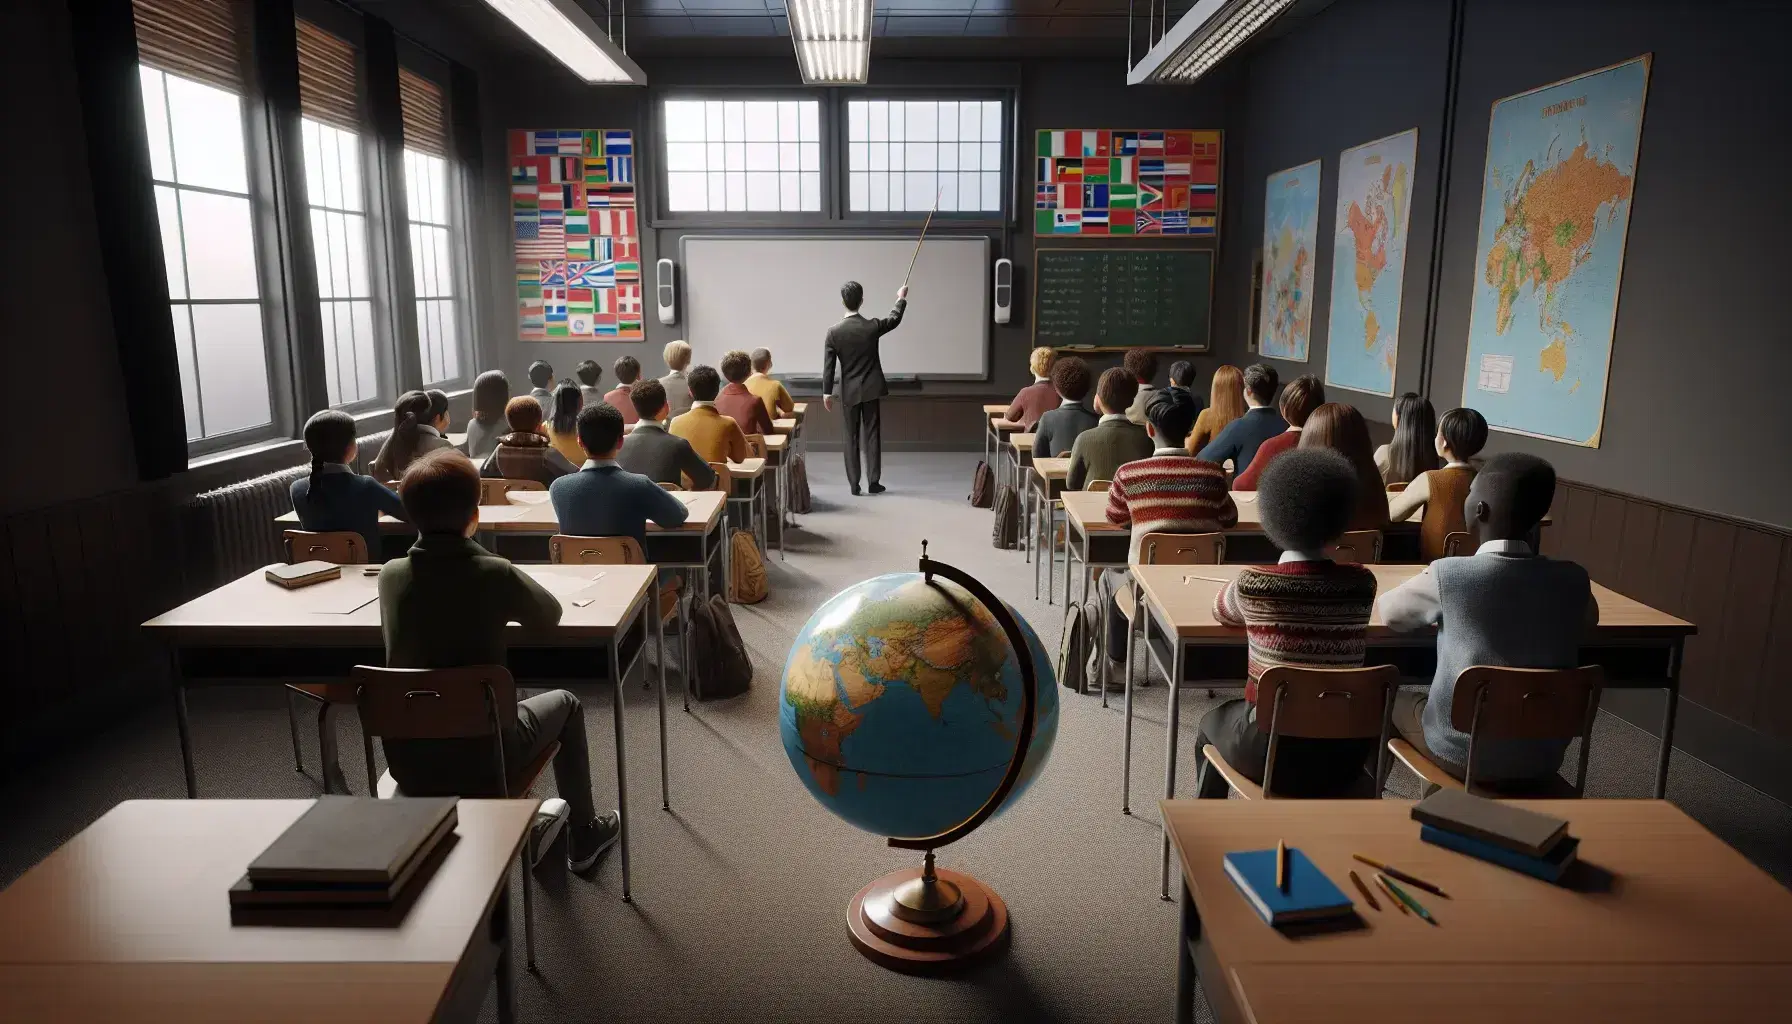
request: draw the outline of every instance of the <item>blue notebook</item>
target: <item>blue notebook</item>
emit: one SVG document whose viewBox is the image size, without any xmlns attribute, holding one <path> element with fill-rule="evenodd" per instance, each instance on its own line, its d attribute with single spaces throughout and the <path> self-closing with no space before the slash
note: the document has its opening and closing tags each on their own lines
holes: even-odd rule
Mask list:
<svg viewBox="0 0 1792 1024">
<path fill-rule="evenodd" d="M 1276 849 L 1228 853 L 1224 859 L 1225 872 L 1266 922 L 1274 926 L 1331 919 L 1349 915 L 1354 911 L 1354 904 L 1316 865 L 1299 850 L 1290 848 L 1288 852 L 1288 886 L 1285 892 L 1276 888 Z"/>
<path fill-rule="evenodd" d="M 1533 876 L 1552 883 L 1557 883 L 1577 858 L 1578 838 L 1564 835 L 1543 857 L 1533 856 L 1518 852 L 1475 838 L 1427 824 L 1421 827 L 1420 837 L 1422 841 Z"/>
</svg>

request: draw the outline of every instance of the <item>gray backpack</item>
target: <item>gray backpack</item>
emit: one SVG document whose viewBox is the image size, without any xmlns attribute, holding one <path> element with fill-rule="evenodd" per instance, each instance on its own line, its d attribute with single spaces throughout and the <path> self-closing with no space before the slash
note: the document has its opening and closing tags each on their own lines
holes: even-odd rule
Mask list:
<svg viewBox="0 0 1792 1024">
<path fill-rule="evenodd" d="M 1017 492 L 1011 484 L 1002 484 L 996 491 L 993 507 L 992 545 L 1002 549 L 1013 549 L 1019 547 L 1020 511 Z"/>
<path fill-rule="evenodd" d="M 1056 669 L 1058 679 L 1064 687 L 1084 693 L 1090 684 L 1100 682 L 1089 677 L 1088 664 L 1100 641 L 1100 630 L 1104 628 L 1103 604 L 1094 597 L 1079 604 L 1072 603 L 1067 612 L 1061 636 Z"/>
</svg>

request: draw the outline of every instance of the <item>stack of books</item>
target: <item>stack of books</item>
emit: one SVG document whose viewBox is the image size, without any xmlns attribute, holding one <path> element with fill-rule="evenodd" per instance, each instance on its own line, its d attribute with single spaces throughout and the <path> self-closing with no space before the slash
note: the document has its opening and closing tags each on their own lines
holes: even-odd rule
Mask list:
<svg viewBox="0 0 1792 1024">
<path fill-rule="evenodd" d="M 390 907 L 414 894 L 409 890 L 426 884 L 429 872 L 446 851 L 458 821 L 456 797 L 379 799 L 345 796 L 323 796 L 256 858 L 228 894 L 232 908 L 303 907 Z"/>
<path fill-rule="evenodd" d="M 1421 823 L 1421 840 L 1554 883 L 1558 882 L 1577 858 L 1579 840 L 1567 834 L 1568 821 L 1470 794 L 1462 790 L 1442 789 L 1416 804 L 1410 814 Z"/>
</svg>

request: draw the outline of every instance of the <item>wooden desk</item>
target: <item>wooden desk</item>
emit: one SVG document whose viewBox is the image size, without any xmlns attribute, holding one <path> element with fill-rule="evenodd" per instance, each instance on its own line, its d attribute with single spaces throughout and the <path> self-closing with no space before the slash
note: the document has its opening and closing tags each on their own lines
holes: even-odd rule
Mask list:
<svg viewBox="0 0 1792 1024">
<path fill-rule="evenodd" d="M 1169 679 L 1183 683 L 1220 679 L 1236 681 L 1246 679 L 1246 632 L 1219 624 L 1212 614 L 1216 598 L 1225 585 L 1214 580 L 1232 580 L 1246 567 L 1234 565 L 1202 566 L 1131 566 L 1135 604 L 1134 622 L 1142 624 L 1147 655 Z M 1694 625 L 1594 583 L 1593 592 L 1600 609 L 1600 620 L 1583 641 L 1580 661 L 1606 667 L 1606 688 L 1660 688 L 1666 690 L 1666 707 L 1658 756 L 1655 797 L 1664 797 L 1678 694 L 1680 667 L 1685 639 L 1697 632 Z M 1385 626 L 1378 601 L 1369 620 L 1366 665 L 1395 664 L 1406 679 L 1430 682 L 1436 669 L 1436 631 L 1429 629 L 1399 634 Z M 1170 686 L 1166 742 L 1165 799 L 1174 797 L 1180 685 Z M 1426 570 L 1419 565 L 1371 565 L 1381 595 Z M 1123 750 L 1131 751 L 1131 656 L 1129 646 Z M 1129 764 L 1122 762 L 1123 811 L 1129 804 Z M 1164 847 L 1164 890 L 1167 897 L 1168 845 Z"/>
<path fill-rule="evenodd" d="M 292 682 L 342 683 L 356 664 L 385 664 L 377 577 L 346 566 L 340 579 L 291 591 L 265 581 L 261 568 L 143 623 L 147 633 L 168 647 L 187 797 L 198 796 L 185 691 L 192 685 L 279 685 Z M 560 623 L 550 631 L 526 631 L 512 624 L 508 662 L 517 679 L 614 683 L 614 721 L 624 900 L 629 900 L 629 825 L 624 736 L 624 679 L 645 657 L 649 635 L 657 638 L 664 651 L 658 576 L 655 565 L 528 565 L 520 568 L 555 593 L 564 608 Z M 669 807 L 665 711 L 665 666 L 661 658 L 658 689 L 661 750 L 662 804 Z"/>
<path fill-rule="evenodd" d="M 767 463 L 774 470 L 775 496 L 779 514 L 778 518 L 777 545 L 781 559 L 786 558 L 784 543 L 784 532 L 790 522 L 788 513 L 789 469 L 794 441 L 794 433 L 768 435 L 764 437 L 767 454 Z M 772 496 L 768 494 L 767 501 L 771 502 Z"/>
<path fill-rule="evenodd" d="M 233 926 L 227 892 L 259 853 L 314 803 L 309 800 L 126 801 L 115 807 L 0 893 L 0 1020 L 103 1024 L 179 1021 L 335 1022 L 381 1024 L 476 1018 L 491 978 L 496 977 L 500 1019 L 513 1017 L 508 880 L 539 801 L 531 800 L 461 800 L 456 841 L 397 927 Z"/>
<path fill-rule="evenodd" d="M 464 453 L 466 449 L 467 433 L 463 432 L 451 432 L 445 436 L 452 446 Z"/>
<path fill-rule="evenodd" d="M 1082 599 L 1087 600 L 1094 570 L 1098 568 L 1120 568 L 1128 564 L 1131 536 L 1129 528 L 1116 526 L 1108 522 L 1105 515 L 1108 498 L 1105 492 L 1062 490 L 1059 496 L 1067 520 L 1064 584 L 1063 589 L 1064 606 L 1068 609 L 1071 599 L 1071 561 L 1073 557 L 1084 562 Z"/>
<path fill-rule="evenodd" d="M 1003 417 L 1009 407 L 1007 404 L 984 404 L 982 407 L 986 422 L 984 439 L 985 445 L 985 462 L 993 464 L 1000 454 L 1001 445 L 1007 434 L 1019 429 L 1019 425 L 1006 420 Z"/>
<path fill-rule="evenodd" d="M 1028 521 L 1033 527 L 1030 541 L 1035 569 L 1035 599 L 1039 597 L 1041 569 L 1047 558 L 1055 558 L 1055 550 L 1051 540 L 1057 500 L 1064 487 L 1070 461 L 1068 457 L 1033 458 L 1025 494 L 1028 507 Z M 1048 572 L 1045 590 L 1048 604 L 1053 603 L 1051 581 Z"/>
<path fill-rule="evenodd" d="M 1191 1021 L 1196 972 L 1218 1020 L 1276 1024 L 1295 1022 L 1498 1022 L 1561 1020 L 1633 1024 L 1782 1019 L 1792 998 L 1792 894 L 1671 804 L 1657 800 L 1520 801 L 1516 803 L 1570 820 L 1582 862 L 1615 878 L 1609 886 L 1560 887 L 1422 842 L 1407 800 L 1167 800 L 1159 804 L 1182 870 L 1176 1020 Z M 1415 893 L 1438 921 L 1436 929 L 1381 902 L 1380 912 L 1358 903 L 1363 929 L 1292 939 L 1265 925 L 1223 872 L 1225 852 L 1273 848 L 1279 838 L 1303 852 L 1354 900 L 1360 898 L 1348 880 L 1356 851 L 1393 864 L 1443 888 L 1449 900 Z"/>
<path fill-rule="evenodd" d="M 728 466 L 732 479 L 732 490 L 728 497 L 729 504 L 744 505 L 748 528 L 756 537 L 761 552 L 769 551 L 769 535 L 767 490 L 765 484 L 765 474 L 768 464 L 767 458 L 754 457 L 740 462 L 729 462 Z M 731 579 L 731 547 L 724 535 L 724 561 Z"/>
</svg>

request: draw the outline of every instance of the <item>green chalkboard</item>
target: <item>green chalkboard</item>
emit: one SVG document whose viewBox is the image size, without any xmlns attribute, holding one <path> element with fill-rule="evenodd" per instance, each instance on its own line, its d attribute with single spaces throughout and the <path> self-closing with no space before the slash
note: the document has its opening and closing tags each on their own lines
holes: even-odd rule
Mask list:
<svg viewBox="0 0 1792 1024">
<path fill-rule="evenodd" d="M 1045 346 L 1186 347 L 1208 349 L 1214 252 L 1206 249 L 1041 248 L 1036 250 L 1033 323 L 1035 344 Z"/>
</svg>

